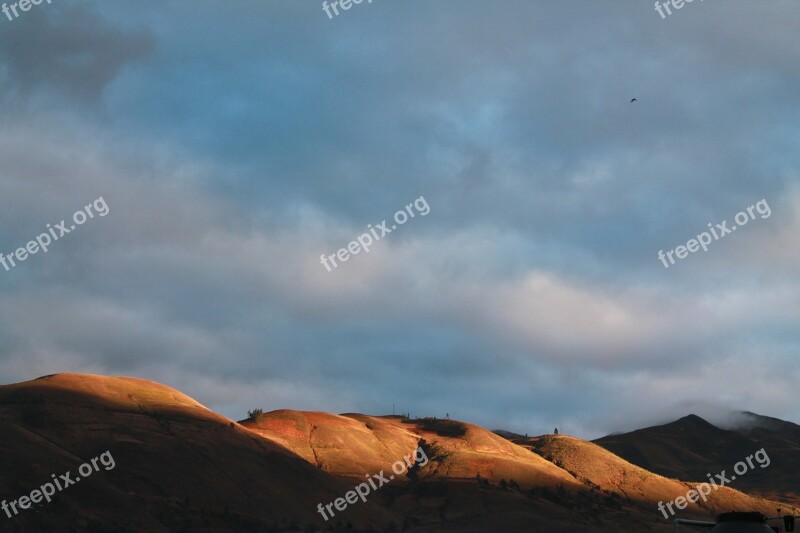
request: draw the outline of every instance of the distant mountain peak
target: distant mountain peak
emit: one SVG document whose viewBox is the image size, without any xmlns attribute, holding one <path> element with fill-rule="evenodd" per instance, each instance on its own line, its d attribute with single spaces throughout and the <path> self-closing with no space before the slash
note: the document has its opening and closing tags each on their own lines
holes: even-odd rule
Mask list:
<svg viewBox="0 0 800 533">
<path fill-rule="evenodd" d="M 682 424 L 683 425 L 691 425 L 695 427 L 710 428 L 719 429 L 718 427 L 699 416 L 695 414 L 690 414 L 677 420 L 671 424 L 665 424 L 665 426 Z"/>
</svg>

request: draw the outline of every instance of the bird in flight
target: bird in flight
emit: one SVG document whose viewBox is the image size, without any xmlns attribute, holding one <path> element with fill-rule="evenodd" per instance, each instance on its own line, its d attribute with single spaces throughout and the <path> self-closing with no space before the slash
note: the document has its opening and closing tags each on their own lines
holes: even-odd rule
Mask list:
<svg viewBox="0 0 800 533">
<path fill-rule="evenodd" d="M 632 98 L 630 102 L 631 103 L 636 102 L 637 100 L 636 98 Z"/>
</svg>

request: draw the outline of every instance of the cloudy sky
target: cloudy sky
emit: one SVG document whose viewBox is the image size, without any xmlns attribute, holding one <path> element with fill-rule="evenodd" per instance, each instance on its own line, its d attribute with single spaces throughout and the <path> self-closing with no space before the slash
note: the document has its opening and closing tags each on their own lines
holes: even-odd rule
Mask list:
<svg viewBox="0 0 800 533">
<path fill-rule="evenodd" d="M 387 414 L 394 406 L 415 416 L 450 416 L 490 427 L 539 434 L 561 424 L 566 432 L 590 438 L 703 410 L 746 409 L 799 422 L 800 288 L 800 6 L 796 1 L 690 3 L 663 20 L 649 1 L 373 0 L 328 19 L 317 0 L 57 0 L 0 22 L 0 251 L 7 255 L 100 196 L 111 209 L 0 276 L 0 382 L 10 383 L 64 371 L 137 376 L 169 384 L 237 420 L 253 407 Z M 329 273 L 320 263 L 320 254 L 330 254 L 423 195 L 430 209 Z M 764 198 L 772 212 L 666 269 L 656 254 L 676 247 Z"/>
</svg>

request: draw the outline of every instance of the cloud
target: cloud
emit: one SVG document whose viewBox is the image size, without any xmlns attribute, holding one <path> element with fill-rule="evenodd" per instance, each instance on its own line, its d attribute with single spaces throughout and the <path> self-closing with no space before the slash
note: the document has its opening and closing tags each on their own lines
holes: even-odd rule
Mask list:
<svg viewBox="0 0 800 533">
<path fill-rule="evenodd" d="M 53 99 L 74 103 L 94 104 L 101 98 L 105 88 L 129 63 L 146 58 L 153 51 L 154 43 L 151 33 L 145 30 L 127 30 L 114 26 L 90 6 L 75 4 L 56 4 L 43 6 L 25 13 L 6 24 L 0 34 L 0 64 L 2 68 L 2 101 L 17 106 L 29 102 L 53 106 Z"/>
<path fill-rule="evenodd" d="M 268 6 L 237 0 L 231 10 L 210 3 L 127 6 L 114 1 L 36 11 L 3 27 L 0 49 L 7 126 L 0 134 L 0 252 L 12 251 L 101 195 L 112 211 L 10 272 L 0 271 L 0 375 L 6 383 L 65 370 L 137 375 L 172 385 L 236 419 L 255 406 L 387 413 L 393 404 L 413 414 L 442 414 L 523 433 L 551 430 L 557 422 L 586 437 L 683 414 L 688 405 L 712 403 L 798 419 L 790 405 L 796 376 L 784 369 L 800 341 L 796 239 L 800 225 L 796 138 L 795 54 L 800 44 L 789 12 L 797 5 L 697 4 L 665 21 L 636 2 L 576 7 L 538 3 L 377 3 L 329 22 L 315 2 Z M 774 213 L 666 270 L 656 256 L 765 197 Z M 329 273 L 319 261 L 423 194 L 432 208 Z M 770 33 L 749 23 L 771 23 Z"/>
</svg>

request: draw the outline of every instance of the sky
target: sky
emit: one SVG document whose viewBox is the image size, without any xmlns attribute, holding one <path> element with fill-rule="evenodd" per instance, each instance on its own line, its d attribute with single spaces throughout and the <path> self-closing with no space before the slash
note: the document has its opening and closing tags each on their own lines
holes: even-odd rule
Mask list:
<svg viewBox="0 0 800 533">
<path fill-rule="evenodd" d="M 662 19 L 650 1 L 373 0 L 329 18 L 317 0 L 53 0 L 0 22 L 0 252 L 8 256 L 101 197 L 108 209 L 0 275 L 0 383 L 13 383 L 63 371 L 135 376 L 168 384 L 235 420 L 254 407 L 387 414 L 450 417 L 497 429 L 540 435 L 558 425 L 564 432 L 588 439 L 696 414 L 742 409 L 798 422 L 800 331 L 800 4 L 790 0 L 692 2 Z M 421 198 L 429 208 L 329 271 L 320 261 Z M 708 230 L 763 200 L 770 214 L 755 210 L 748 223 L 666 268 L 658 257 Z"/>
</svg>

